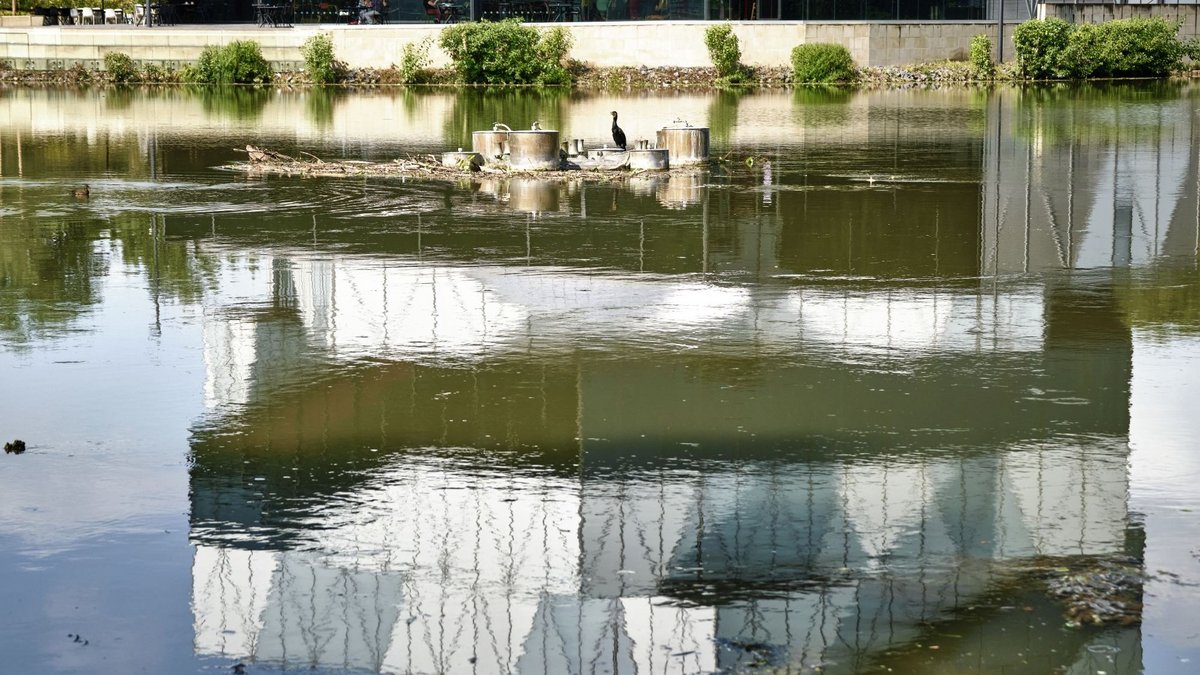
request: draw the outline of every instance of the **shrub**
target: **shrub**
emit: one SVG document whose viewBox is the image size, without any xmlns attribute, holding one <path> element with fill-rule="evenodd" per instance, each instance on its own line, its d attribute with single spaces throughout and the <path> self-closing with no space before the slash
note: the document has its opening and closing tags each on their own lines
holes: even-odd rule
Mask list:
<svg viewBox="0 0 1200 675">
<path fill-rule="evenodd" d="M 1063 78 L 1072 77 L 1072 69 L 1069 62 L 1078 58 L 1078 54 L 1071 55 L 1068 51 L 1069 41 L 1072 28 L 1066 21 L 1055 18 L 1026 21 L 1017 26 L 1013 33 L 1013 38 L 1017 64 L 1017 71 L 1021 76 L 1036 79 Z"/>
<path fill-rule="evenodd" d="M 973 37 L 970 44 L 969 60 L 975 77 L 979 79 L 992 79 L 995 74 L 995 67 L 992 57 L 992 40 L 986 35 L 980 34 Z"/>
<path fill-rule="evenodd" d="M 104 66 L 109 78 L 114 82 L 125 83 L 136 80 L 138 76 L 138 68 L 130 56 L 124 53 L 113 51 L 104 55 Z"/>
<path fill-rule="evenodd" d="M 821 83 L 853 81 L 856 77 L 857 71 L 848 50 L 841 45 L 825 43 L 813 43 L 800 45 L 794 48 L 791 55 L 795 82 Z"/>
<path fill-rule="evenodd" d="M 705 30 L 705 44 L 720 81 L 727 83 L 737 83 L 748 79 L 749 75 L 746 68 L 740 61 L 741 55 L 739 39 L 733 32 L 730 24 L 726 23 L 711 26 Z"/>
<path fill-rule="evenodd" d="M 523 25 L 519 19 L 506 19 L 498 22 L 484 21 L 451 25 L 442 32 L 439 44 L 451 57 L 461 80 L 471 84 L 565 84 L 570 82 L 570 76 L 563 63 L 571 44 L 570 34 L 560 28 L 543 35 L 533 27 Z"/>
<path fill-rule="evenodd" d="M 81 63 L 77 62 L 64 70 L 64 76 L 67 81 L 78 83 L 89 82 L 92 78 L 92 72 Z"/>
<path fill-rule="evenodd" d="M 1184 56 L 1193 61 L 1200 61 L 1200 37 L 1194 37 L 1182 42 L 1182 45 Z M 0 69 L 3 68 L 2 62 L 0 62 Z"/>
<path fill-rule="evenodd" d="M 334 83 L 341 79 L 343 69 L 335 59 L 333 42 L 329 34 L 318 34 L 312 36 L 305 41 L 301 48 L 301 53 L 304 60 L 306 72 L 313 83 L 320 84 L 329 84 Z"/>
<path fill-rule="evenodd" d="M 141 81 L 147 83 L 177 83 L 182 80 L 186 79 L 181 72 L 153 64 L 147 63 L 142 66 L 140 77 Z M 186 68 L 193 68 L 191 65 Z"/>
<path fill-rule="evenodd" d="M 426 84 L 430 78 L 428 67 L 430 63 L 429 50 L 432 45 L 432 37 L 427 37 L 419 42 L 405 44 L 402 51 L 399 81 L 404 84 Z"/>
<path fill-rule="evenodd" d="M 1018 70 L 1021 76 L 1036 79 L 1065 79 L 1095 77 L 1113 77 L 1164 76 L 1181 67 L 1183 57 L 1189 54 L 1192 47 L 1178 38 L 1179 23 L 1172 23 L 1160 18 L 1139 18 L 1073 26 L 1059 19 L 1033 20 L 1022 23 L 1014 32 Z"/>
<path fill-rule="evenodd" d="M 250 84 L 266 82 L 272 78 L 271 68 L 262 55 L 260 46 L 253 40 L 231 42 L 223 47 L 209 46 L 204 49 L 194 69 L 190 69 L 189 73 L 194 81 L 206 84 Z"/>
<path fill-rule="evenodd" d="M 1097 63 L 1096 74 L 1112 77 L 1162 77 L 1181 67 L 1183 57 L 1186 51 L 1185 44 L 1177 37 L 1181 23 L 1167 21 L 1161 18 L 1135 18 L 1107 22 L 1096 26 L 1096 39 L 1090 42 L 1094 50 L 1093 62 Z"/>
</svg>

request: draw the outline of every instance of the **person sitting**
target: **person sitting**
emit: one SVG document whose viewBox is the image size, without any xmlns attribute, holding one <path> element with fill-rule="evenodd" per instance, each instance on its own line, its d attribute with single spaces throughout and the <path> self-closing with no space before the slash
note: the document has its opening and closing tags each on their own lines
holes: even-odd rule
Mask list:
<svg viewBox="0 0 1200 675">
<path fill-rule="evenodd" d="M 383 23 L 383 15 L 377 8 L 377 0 L 361 0 L 360 4 L 359 19 L 359 24 L 379 24 Z"/>
</svg>

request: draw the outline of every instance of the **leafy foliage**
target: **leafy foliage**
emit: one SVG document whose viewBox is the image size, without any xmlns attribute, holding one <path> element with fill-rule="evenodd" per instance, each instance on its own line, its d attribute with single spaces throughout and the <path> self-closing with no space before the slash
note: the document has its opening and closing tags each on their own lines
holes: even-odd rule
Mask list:
<svg viewBox="0 0 1200 675">
<path fill-rule="evenodd" d="M 750 75 L 747 67 L 740 62 L 741 56 L 739 39 L 733 32 L 729 22 L 708 27 L 705 31 L 705 42 L 710 58 L 716 69 L 720 83 L 738 83 L 746 81 Z"/>
<path fill-rule="evenodd" d="M 1186 45 L 1177 37 L 1181 23 L 1167 21 L 1161 18 L 1134 18 L 1090 26 L 1097 34 L 1091 42 L 1091 60 L 1097 64 L 1096 73 L 1103 76 L 1114 77 L 1165 76 L 1180 68 Z"/>
<path fill-rule="evenodd" d="M 1021 23 L 1014 31 L 1013 36 L 1017 65 L 1017 71 L 1020 76 L 1035 79 L 1059 79 L 1069 77 L 1071 70 L 1068 64 L 1067 52 L 1072 25 L 1057 17 L 1043 20 L 1032 20 Z"/>
<path fill-rule="evenodd" d="M 1184 40 L 1182 44 L 1183 48 L 1184 56 L 1193 61 L 1200 61 L 1200 37 L 1194 37 L 1187 40 Z"/>
<path fill-rule="evenodd" d="M 992 57 L 992 40 L 986 35 L 980 34 L 973 37 L 970 44 L 969 61 L 976 77 L 980 79 L 992 79 L 995 75 L 995 67 Z"/>
<path fill-rule="evenodd" d="M 306 72 L 313 83 L 320 84 L 330 84 L 338 82 L 342 77 L 344 70 L 342 66 L 335 58 L 332 38 L 327 33 L 310 36 L 303 44 L 301 48 L 301 53 L 304 60 Z"/>
<path fill-rule="evenodd" d="M 179 83 L 185 79 L 182 72 L 159 66 L 155 64 L 146 63 L 142 65 L 140 76 L 140 80 L 144 83 Z"/>
<path fill-rule="evenodd" d="M 405 44 L 402 50 L 400 69 L 400 82 L 404 84 L 427 84 L 430 79 L 429 67 L 430 63 L 429 51 L 432 45 L 432 37 L 427 37 L 419 42 Z"/>
<path fill-rule="evenodd" d="M 272 76 L 272 69 L 263 56 L 259 44 L 251 40 L 245 41 L 233 41 L 223 47 L 209 46 L 203 50 L 195 67 L 189 70 L 190 80 L 205 84 L 251 84 L 269 82 Z"/>
<path fill-rule="evenodd" d="M 506 19 L 498 22 L 483 21 L 451 25 L 442 32 L 439 45 L 449 54 L 462 81 L 471 84 L 570 84 L 570 75 L 564 64 L 572 42 L 570 33 L 560 27 L 542 34 L 534 27 L 523 25 L 520 19 Z"/>
<path fill-rule="evenodd" d="M 1194 46 L 1179 39 L 1177 35 L 1180 25 L 1160 18 L 1135 18 L 1096 24 L 1071 25 L 1060 19 L 1033 20 L 1022 23 L 1014 32 L 1018 75 L 1033 79 L 1075 79 L 1093 77 L 1162 77 L 1181 67 L 1183 57 L 1193 52 Z"/>
<path fill-rule="evenodd" d="M 137 80 L 139 75 L 137 66 L 133 60 L 129 55 L 122 52 L 113 51 L 105 54 L 104 59 L 104 68 L 110 79 L 115 82 L 120 83 L 127 83 Z"/>
<path fill-rule="evenodd" d="M 857 76 L 857 70 L 849 51 L 842 45 L 826 43 L 811 43 L 797 46 L 793 50 L 791 56 L 795 82 L 821 83 L 853 81 Z"/>
</svg>

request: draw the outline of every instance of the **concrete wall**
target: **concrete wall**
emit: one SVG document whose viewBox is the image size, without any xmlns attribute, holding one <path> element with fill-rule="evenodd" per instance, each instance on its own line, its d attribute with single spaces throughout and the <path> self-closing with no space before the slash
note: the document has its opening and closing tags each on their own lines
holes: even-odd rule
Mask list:
<svg viewBox="0 0 1200 675">
<path fill-rule="evenodd" d="M 399 63 L 403 46 L 439 34 L 443 27 L 434 25 L 345 26 L 316 24 L 266 30 L 247 26 L 195 27 L 0 27 L 0 58 L 19 70 L 68 67 L 76 63 L 98 68 L 106 52 L 123 51 L 135 59 L 171 67 L 197 59 L 204 46 L 225 44 L 234 39 L 258 40 L 267 59 L 284 67 L 299 67 L 299 48 L 308 37 L 323 32 L 332 36 L 337 57 L 353 67 L 384 67 Z M 992 22 L 758 22 L 734 23 L 747 65 L 790 66 L 790 52 L 797 45 L 812 42 L 833 42 L 847 46 L 858 65 L 902 65 L 947 59 L 965 59 L 973 36 L 984 32 L 995 39 L 996 25 Z M 601 67 L 650 66 L 710 67 L 702 33 L 712 22 L 645 22 L 578 23 L 566 25 L 576 38 L 571 57 Z M 430 53 L 435 66 L 448 65 L 448 57 L 435 46 Z M 1006 39 L 1005 58 L 1011 58 L 1011 42 Z M 1006 27 L 1006 37 L 1011 36 L 1011 25 Z"/>
</svg>

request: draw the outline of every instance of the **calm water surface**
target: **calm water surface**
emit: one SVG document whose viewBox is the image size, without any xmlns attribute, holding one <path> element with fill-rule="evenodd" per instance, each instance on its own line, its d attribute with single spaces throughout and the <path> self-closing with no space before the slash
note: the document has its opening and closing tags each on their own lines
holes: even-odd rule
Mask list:
<svg viewBox="0 0 1200 675">
<path fill-rule="evenodd" d="M 893 672 L 922 673 L 1192 673 L 1200 663 L 1200 277 L 1200 139 L 1194 86 L 1156 85 L 1051 90 L 599 96 L 584 95 L 0 90 L 0 437 L 27 441 L 26 454 L 0 456 L 0 655 L 12 673 L 250 672 L 528 673 Z M 711 127 L 715 161 L 710 170 L 633 176 L 618 184 L 491 177 L 456 182 L 251 175 L 225 168 L 248 142 L 290 153 L 372 161 L 469 145 L 471 130 L 532 122 L 601 144 L 615 108 L 630 138 L 646 138 L 677 117 Z M 1071 610 L 1077 601 L 1115 610 L 1100 626 Z M 89 200 L 69 194 L 87 182 Z"/>
</svg>

